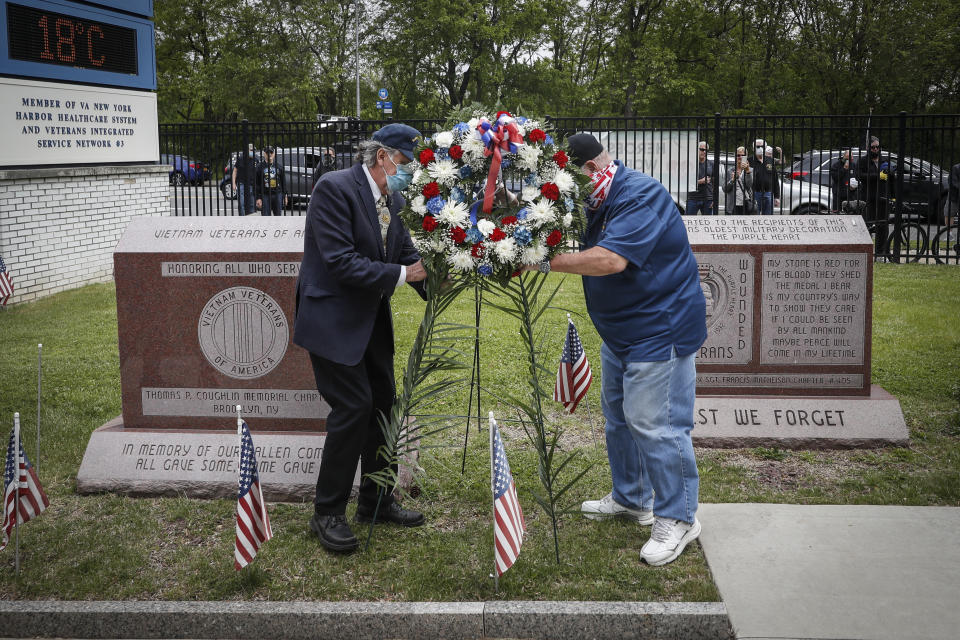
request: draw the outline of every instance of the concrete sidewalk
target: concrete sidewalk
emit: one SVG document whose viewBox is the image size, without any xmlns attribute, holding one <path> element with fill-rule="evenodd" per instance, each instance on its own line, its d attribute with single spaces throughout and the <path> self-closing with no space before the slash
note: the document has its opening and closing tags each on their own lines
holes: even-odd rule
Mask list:
<svg viewBox="0 0 960 640">
<path fill-rule="evenodd" d="M 704 527 L 700 541 L 738 639 L 786 639 L 955 640 L 960 634 L 960 508 L 935 507 L 745 504 L 702 504 L 697 514 Z"/>
</svg>

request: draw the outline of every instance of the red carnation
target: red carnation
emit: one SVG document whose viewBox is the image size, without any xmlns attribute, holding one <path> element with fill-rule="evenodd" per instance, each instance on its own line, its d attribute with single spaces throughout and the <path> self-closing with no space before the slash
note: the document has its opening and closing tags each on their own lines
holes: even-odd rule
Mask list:
<svg viewBox="0 0 960 640">
<path fill-rule="evenodd" d="M 547 182 L 541 186 L 541 192 L 544 197 L 550 200 L 554 201 L 558 199 L 560 194 L 559 189 L 555 183 Z"/>
<path fill-rule="evenodd" d="M 516 224 L 518 221 L 517 217 L 513 216 L 506 216 L 501 221 L 501 225 L 505 226 L 509 225 Z"/>
<path fill-rule="evenodd" d="M 459 145 L 454 145 L 449 148 L 448 153 L 451 158 L 458 160 L 462 157 L 463 153 L 462 147 Z"/>
<path fill-rule="evenodd" d="M 545 132 L 538 128 L 530 131 L 528 135 L 528 139 L 532 142 L 542 142 L 545 140 L 546 136 Z"/>
<path fill-rule="evenodd" d="M 466 233 L 464 229 L 460 227 L 455 227 L 450 230 L 450 236 L 456 245 L 457 244 L 463 243 L 466 237 Z"/>
<path fill-rule="evenodd" d="M 434 181 L 427 184 L 423 187 L 422 192 L 423 196 L 428 200 L 439 195 L 440 191 L 439 186 L 437 182 Z"/>
<path fill-rule="evenodd" d="M 421 151 L 419 155 L 419 162 L 424 166 L 428 165 L 429 163 L 433 161 L 435 157 L 434 153 L 431 148 L 426 148 Z"/>
<path fill-rule="evenodd" d="M 563 240 L 563 236 L 560 230 L 554 230 L 547 236 L 546 243 L 549 247 L 553 247 L 559 244 Z"/>
<path fill-rule="evenodd" d="M 506 238 L 506 234 L 499 228 L 495 228 L 493 232 L 491 233 L 490 238 L 491 241 L 498 241 L 502 240 Z"/>
<path fill-rule="evenodd" d="M 498 111 L 495 119 L 498 120 L 502 115 L 506 115 L 512 117 L 510 113 L 506 111 Z"/>
<path fill-rule="evenodd" d="M 422 227 L 425 231 L 430 232 L 434 231 L 437 227 L 438 223 L 435 218 L 431 215 L 426 215 L 423 220 Z"/>
<path fill-rule="evenodd" d="M 482 258 L 485 253 L 485 246 L 483 242 L 478 242 L 472 246 L 471 255 L 475 258 Z"/>
<path fill-rule="evenodd" d="M 552 158 L 561 169 L 565 168 L 566 164 L 568 163 L 569 159 L 566 153 L 562 150 L 555 153 Z"/>
</svg>

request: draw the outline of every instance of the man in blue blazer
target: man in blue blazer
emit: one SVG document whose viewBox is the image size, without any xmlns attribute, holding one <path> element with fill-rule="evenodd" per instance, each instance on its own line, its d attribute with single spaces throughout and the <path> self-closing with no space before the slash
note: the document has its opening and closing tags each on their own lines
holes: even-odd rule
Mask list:
<svg viewBox="0 0 960 640">
<path fill-rule="evenodd" d="M 319 391 L 332 409 L 327 419 L 327 435 L 318 475 L 314 513 L 309 525 L 327 549 L 342 552 L 353 551 L 359 544 L 344 516 L 359 460 L 362 476 L 383 469 L 386 461 L 376 453 L 384 441 L 379 422 L 380 412 L 389 413 L 396 393 L 393 372 L 394 343 L 390 297 L 403 282 L 421 283 L 427 275 L 406 229 L 397 215 L 405 203 L 400 193 L 411 181 L 414 150 L 420 132 L 409 126 L 395 122 L 384 127 L 360 146 L 359 163 L 349 168 L 324 174 L 313 188 L 306 217 L 304 254 L 298 280 L 294 343 L 308 350 Z M 417 527 L 425 521 L 421 513 L 401 508 L 391 495 L 384 495 L 377 513 L 377 521 Z M 378 499 L 378 486 L 365 477 L 361 481 L 355 521 L 371 522 Z"/>
</svg>

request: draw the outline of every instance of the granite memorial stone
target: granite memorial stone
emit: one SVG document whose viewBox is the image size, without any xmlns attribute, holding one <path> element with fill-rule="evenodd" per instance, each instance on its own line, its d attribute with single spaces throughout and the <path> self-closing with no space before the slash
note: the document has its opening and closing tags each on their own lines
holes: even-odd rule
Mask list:
<svg viewBox="0 0 960 640">
<path fill-rule="evenodd" d="M 700 443 L 724 446 L 864 446 L 906 443 L 907 432 L 898 401 L 871 382 L 871 368 L 873 243 L 861 218 L 853 216 L 706 216 L 683 218 L 699 268 L 701 284 L 707 304 L 708 338 L 697 354 L 697 394 L 695 439 Z"/>
</svg>

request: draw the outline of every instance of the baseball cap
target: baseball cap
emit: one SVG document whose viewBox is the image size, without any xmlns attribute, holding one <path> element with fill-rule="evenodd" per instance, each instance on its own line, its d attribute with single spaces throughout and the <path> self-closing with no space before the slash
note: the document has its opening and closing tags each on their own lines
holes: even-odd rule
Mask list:
<svg viewBox="0 0 960 640">
<path fill-rule="evenodd" d="M 567 138 L 567 142 L 572 162 L 578 167 L 582 167 L 586 162 L 595 158 L 604 150 L 603 145 L 592 135 L 588 133 L 578 133 Z"/>
<path fill-rule="evenodd" d="M 418 130 L 408 125 L 401 123 L 392 123 L 383 127 L 373 134 L 372 139 L 384 145 L 397 150 L 401 152 L 412 161 L 414 158 L 414 151 L 418 139 L 423 136 Z"/>
</svg>

